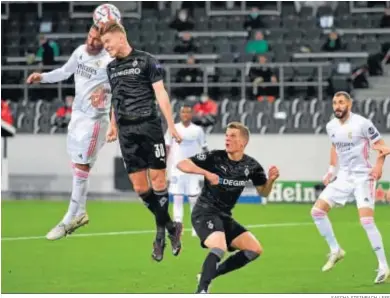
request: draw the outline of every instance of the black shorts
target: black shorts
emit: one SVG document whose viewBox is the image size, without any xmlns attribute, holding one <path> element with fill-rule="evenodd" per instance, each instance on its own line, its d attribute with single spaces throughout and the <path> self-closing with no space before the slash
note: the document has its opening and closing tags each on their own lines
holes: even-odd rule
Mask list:
<svg viewBox="0 0 390 298">
<path fill-rule="evenodd" d="M 148 120 L 138 123 L 127 122 L 122 119 L 118 124 L 119 133 L 118 134 L 119 142 L 126 170 L 130 174 L 146 169 L 166 169 L 166 151 L 164 135 L 160 118 L 153 118 L 155 119 Z"/>
<path fill-rule="evenodd" d="M 205 248 L 204 241 L 214 232 L 219 231 L 225 233 L 227 248 L 228 246 L 229 251 L 234 251 L 236 248 L 231 247 L 231 243 L 235 238 L 244 233 L 248 230 L 240 224 L 231 217 L 217 213 L 218 212 L 211 212 L 203 207 L 199 204 L 196 204 L 192 213 L 192 224 L 201 242 L 201 246 Z"/>
</svg>

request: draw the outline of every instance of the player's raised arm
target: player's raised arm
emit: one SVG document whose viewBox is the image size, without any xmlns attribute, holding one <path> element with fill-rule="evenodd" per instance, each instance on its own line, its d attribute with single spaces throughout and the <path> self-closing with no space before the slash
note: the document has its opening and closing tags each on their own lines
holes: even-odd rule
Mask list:
<svg viewBox="0 0 390 298">
<path fill-rule="evenodd" d="M 208 171 L 208 164 L 210 164 L 210 153 L 200 153 L 188 159 L 186 159 L 181 161 L 177 164 L 177 168 L 183 172 L 186 173 L 191 174 L 195 174 L 204 176 L 212 185 L 216 185 L 219 183 L 219 179 L 218 175 L 215 174 Z"/>
<path fill-rule="evenodd" d="M 272 190 L 274 183 L 279 176 L 279 171 L 277 167 L 275 166 L 270 167 L 269 171 L 268 172 L 268 180 L 267 178 L 262 167 L 258 165 L 250 177 L 259 195 L 263 197 L 267 197 L 270 193 Z"/>
<path fill-rule="evenodd" d="M 53 83 L 62 81 L 67 79 L 76 71 L 77 67 L 77 53 L 76 55 L 77 48 L 72 54 L 67 62 L 60 68 L 58 68 L 52 71 L 44 73 L 33 73 L 28 77 L 26 81 L 28 84 L 37 83 Z"/>
</svg>

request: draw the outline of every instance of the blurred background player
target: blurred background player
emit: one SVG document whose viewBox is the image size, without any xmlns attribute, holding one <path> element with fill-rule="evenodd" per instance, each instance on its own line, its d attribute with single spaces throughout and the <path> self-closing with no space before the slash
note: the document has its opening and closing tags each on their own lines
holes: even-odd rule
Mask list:
<svg viewBox="0 0 390 298">
<path fill-rule="evenodd" d="M 374 283 L 382 283 L 389 277 L 390 272 L 385 253 L 381 235 L 374 221 L 374 214 L 376 181 L 380 179 L 384 162 L 384 156 L 379 155 L 373 168 L 369 161 L 369 154 L 370 144 L 384 145 L 381 135 L 371 121 L 361 116 L 351 112 L 352 100 L 349 94 L 345 92 L 337 92 L 333 99 L 333 108 L 335 117 L 326 126 L 327 133 L 332 142 L 329 172 L 322 178 L 327 186 L 321 194 L 311 210 L 312 217 L 321 235 L 326 239 L 331 251 L 327 263 L 323 266 L 322 271 L 327 271 L 333 268 L 338 261 L 344 258 L 345 252 L 340 246 L 334 234 L 332 226 L 327 215 L 331 208 L 337 205 L 344 205 L 351 196 L 355 198 L 361 223 L 366 232 L 372 247 L 376 254 L 379 264 L 378 273 Z M 335 179 L 337 161 L 339 165 L 339 170 Z"/>
<path fill-rule="evenodd" d="M 183 222 L 183 204 L 184 196 L 187 196 L 189 201 L 191 212 L 200 193 L 200 176 L 184 173 L 177 169 L 177 163 L 182 160 L 190 157 L 207 150 L 207 144 L 204 131 L 201 127 L 192 123 L 193 112 L 191 106 L 185 106 L 180 107 L 180 122 L 175 124 L 176 129 L 182 138 L 182 142 L 180 144 L 174 141 L 169 133 L 166 133 L 165 140 L 167 156 L 170 156 L 171 165 L 169 189 L 169 193 L 173 196 L 173 200 L 174 204 L 173 211 L 174 220 L 178 222 Z M 192 235 L 196 237 L 196 232 L 192 228 Z"/>
<path fill-rule="evenodd" d="M 198 154 L 188 159 L 179 162 L 178 168 L 185 173 L 201 175 L 205 177 L 205 183 L 200 196 L 194 208 L 192 215 L 192 222 L 203 247 L 211 249 L 203 264 L 202 273 L 198 276 L 199 282 L 196 293 L 208 293 L 210 284 L 213 279 L 219 276 L 241 268 L 259 257 L 262 252 L 262 248 L 256 237 L 232 217 L 232 211 L 245 187 L 246 184 L 250 179 L 261 197 L 267 197 L 271 192 L 274 182 L 279 176 L 279 170 L 274 166 L 270 168 L 267 178 L 262 166 L 253 158 L 243 153 L 249 140 L 249 128 L 238 122 L 228 123 L 225 138 L 225 150 L 216 150 Z M 236 254 L 232 255 L 223 262 L 219 263 L 223 258 L 228 249 L 229 251 L 240 250 Z"/>
<path fill-rule="evenodd" d="M 156 238 L 153 244 L 152 258 L 158 262 L 162 260 L 165 247 L 165 229 L 168 230 L 173 255 L 177 256 L 181 249 L 181 242 L 182 224 L 172 222 L 168 209 L 169 203 L 166 180 L 166 152 L 164 136 L 161 120 L 157 114 L 156 99 L 167 122 L 169 132 L 177 142 L 181 142 L 181 138 L 177 131 L 173 121 L 171 104 L 163 82 L 163 73 L 161 65 L 151 54 L 132 48 L 128 42 L 125 29 L 116 21 L 104 24 L 100 30 L 103 43 L 110 56 L 115 58 L 108 66 L 107 70 L 113 95 L 113 112 L 112 119 L 116 120 L 107 135 L 116 134 L 116 123 L 118 127 L 119 142 L 125 166 L 134 189 L 148 208 L 155 216 L 157 228 Z M 150 189 L 148 177 L 152 183 Z"/>
<path fill-rule="evenodd" d="M 98 152 L 104 144 L 107 131 L 110 123 L 109 114 L 111 103 L 111 97 L 106 68 L 107 64 L 112 60 L 103 47 L 97 27 L 92 26 L 90 30 L 85 44 L 78 47 L 72 54 L 68 61 L 62 67 L 47 73 L 33 73 L 27 79 L 27 83 L 52 83 L 66 80 L 73 74 L 75 78 L 75 96 L 72 108 L 71 119 L 68 128 L 67 149 L 72 162 L 73 172 L 73 184 L 70 204 L 67 212 L 61 222 L 50 231 L 46 236 L 48 240 L 57 240 L 72 232 L 76 229 L 88 223 L 89 219 L 86 210 L 86 205 L 89 173 L 97 157 Z"/>
</svg>

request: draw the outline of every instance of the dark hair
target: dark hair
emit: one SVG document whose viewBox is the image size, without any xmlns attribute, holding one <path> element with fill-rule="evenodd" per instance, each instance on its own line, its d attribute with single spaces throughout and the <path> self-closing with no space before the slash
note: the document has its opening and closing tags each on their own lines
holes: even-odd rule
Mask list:
<svg viewBox="0 0 390 298">
<path fill-rule="evenodd" d="M 192 110 L 193 109 L 192 105 L 188 104 L 182 104 L 180 108 L 180 110 L 183 109 L 188 108 Z"/>
</svg>

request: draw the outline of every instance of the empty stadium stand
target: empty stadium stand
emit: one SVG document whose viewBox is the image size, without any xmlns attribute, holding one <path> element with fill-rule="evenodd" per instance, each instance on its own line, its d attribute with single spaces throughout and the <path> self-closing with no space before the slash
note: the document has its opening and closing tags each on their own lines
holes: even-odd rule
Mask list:
<svg viewBox="0 0 390 298">
<path fill-rule="evenodd" d="M 169 28 L 174 16 L 170 7 L 162 7 L 156 2 L 131 2 L 121 7 L 115 3 L 122 12 L 124 25 L 128 31 L 129 40 L 135 47 L 153 53 L 162 63 L 165 70 L 165 84 L 172 97 L 175 113 L 185 99 L 178 95 L 177 90 L 197 87 L 218 101 L 220 116 L 215 126 L 208 129 L 209 133 L 221 133 L 229 121 L 238 120 L 248 125 L 253 133 L 324 133 L 324 126 L 331 116 L 331 105 L 329 98 L 334 91 L 344 90 L 354 92 L 351 83 L 352 74 L 366 65 L 369 56 L 381 52 L 381 45 L 390 43 L 390 28 L 379 28 L 385 6 L 360 7 L 354 2 L 340 1 L 335 7 L 321 6 L 313 14 L 313 7 L 303 7 L 298 14 L 292 1 L 243 2 L 226 9 L 226 2 L 194 2 L 190 8 L 195 27 L 189 31 L 198 50 L 194 54 L 197 63 L 191 66 L 202 70 L 202 80 L 196 83 L 179 82 L 176 75 L 180 69 L 190 67 L 185 63 L 189 54 L 174 54 L 174 48 L 185 33 Z M 72 94 L 73 79 L 59 84 L 39 86 L 28 86 L 23 83 L 29 72 L 42 68 L 37 65 L 27 65 L 29 53 L 36 53 L 41 22 L 51 23 L 51 31 L 44 35 L 60 44 L 61 55 L 57 59 L 59 64 L 64 63 L 75 48 L 85 40 L 86 33 L 92 21 L 91 12 L 101 2 L 68 2 L 2 3 L 2 97 L 8 101 L 11 107 L 18 132 L 29 133 L 63 133 L 67 130 L 53 127 L 53 118 L 65 95 Z M 277 82 L 261 82 L 260 87 L 278 87 L 277 101 L 257 101 L 256 88 L 249 76 L 250 68 L 260 67 L 254 55 L 246 53 L 245 46 L 256 30 L 262 31 L 269 45 L 270 51 L 264 54 L 267 59 L 265 66 L 270 67 L 277 78 Z M 363 97 L 355 102 L 354 109 L 369 118 L 384 132 L 390 132 L 390 94 L 374 92 L 367 88 Z M 318 15 L 334 15 L 334 30 L 339 33 L 345 46 L 342 50 L 335 52 L 323 52 L 321 48 L 331 30 L 318 27 Z M 258 6 L 264 27 L 251 31 L 245 31 L 243 24 L 252 6 Z M 350 69 L 341 73 L 338 66 L 346 62 Z M 40 96 L 39 89 L 45 89 L 45 97 Z"/>
</svg>

